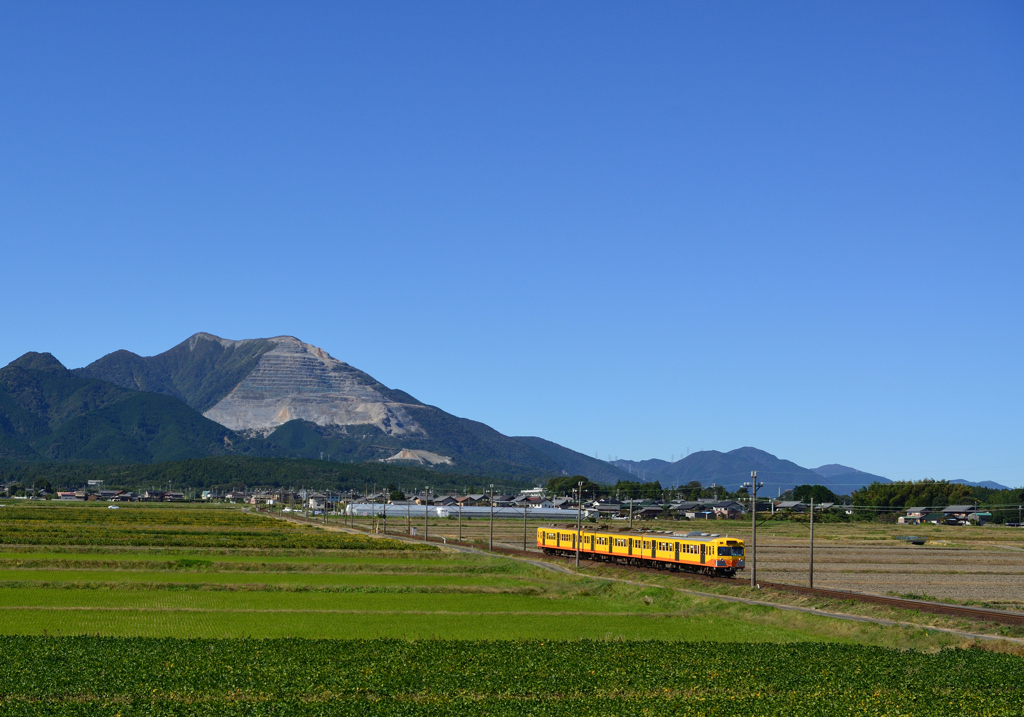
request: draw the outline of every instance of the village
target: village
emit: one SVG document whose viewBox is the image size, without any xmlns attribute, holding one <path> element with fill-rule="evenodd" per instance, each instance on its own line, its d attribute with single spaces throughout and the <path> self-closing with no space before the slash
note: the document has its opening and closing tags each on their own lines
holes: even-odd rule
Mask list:
<svg viewBox="0 0 1024 717">
<path fill-rule="evenodd" d="M 514 494 L 456 493 L 437 495 L 428 490 L 396 498 L 396 491 L 369 491 L 364 494 L 353 491 L 267 490 L 148 490 L 137 492 L 125 489 L 104 489 L 100 481 L 89 481 L 89 485 L 73 491 L 31 491 L 18 495 L 11 485 L 3 486 L 2 495 L 13 498 L 39 500 L 167 503 L 172 502 L 218 502 L 253 505 L 260 509 L 302 513 L 308 515 L 423 515 L 425 510 L 430 517 L 447 518 L 462 513 L 467 516 L 493 512 L 495 518 L 569 519 L 598 520 L 737 520 L 749 516 L 751 499 L 659 500 L 648 498 L 597 498 L 580 502 L 575 496 L 553 496 L 540 486 Z M 970 504 L 941 507 L 918 506 L 892 510 L 899 525 L 984 525 L 992 519 L 992 513 Z M 796 500 L 758 500 L 755 507 L 758 513 L 780 513 L 803 514 L 812 510 L 809 503 Z M 850 516 L 857 514 L 856 506 L 822 502 L 813 506 L 814 513 L 837 512 Z"/>
</svg>

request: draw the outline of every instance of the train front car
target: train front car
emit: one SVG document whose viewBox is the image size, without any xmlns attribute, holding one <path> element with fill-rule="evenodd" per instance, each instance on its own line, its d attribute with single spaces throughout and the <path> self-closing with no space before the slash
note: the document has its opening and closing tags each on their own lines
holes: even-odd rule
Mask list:
<svg viewBox="0 0 1024 717">
<path fill-rule="evenodd" d="M 719 538 L 714 541 L 715 553 L 710 562 L 717 573 L 729 576 L 735 575 L 736 571 L 745 569 L 744 541 L 730 538 Z"/>
</svg>

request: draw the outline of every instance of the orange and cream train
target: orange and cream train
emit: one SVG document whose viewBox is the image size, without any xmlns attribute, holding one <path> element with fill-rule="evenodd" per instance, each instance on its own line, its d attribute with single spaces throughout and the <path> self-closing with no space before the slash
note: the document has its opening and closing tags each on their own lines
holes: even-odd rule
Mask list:
<svg viewBox="0 0 1024 717">
<path fill-rule="evenodd" d="M 575 526 L 550 526 L 537 529 L 537 546 L 547 554 L 575 555 L 578 545 L 581 558 L 674 570 L 684 570 L 718 576 L 732 577 L 736 571 L 744 568 L 744 542 L 739 539 L 696 531 L 685 534 L 663 532 L 593 529 L 584 528 L 578 532 Z"/>
</svg>

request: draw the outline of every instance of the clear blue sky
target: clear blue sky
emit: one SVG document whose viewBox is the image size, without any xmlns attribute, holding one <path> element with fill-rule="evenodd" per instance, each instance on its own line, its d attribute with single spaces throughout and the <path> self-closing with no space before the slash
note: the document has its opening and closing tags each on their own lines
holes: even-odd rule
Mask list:
<svg viewBox="0 0 1024 717">
<path fill-rule="evenodd" d="M 119 348 L 157 354 L 199 330 L 237 339 L 290 333 L 429 403 L 512 434 L 540 435 L 591 455 L 670 459 L 689 451 L 756 446 L 808 467 L 835 461 L 898 479 L 933 477 L 1020 483 L 1024 468 L 1024 3 L 1002 3 L 298 3 L 6 3 L 0 6 L 0 236 L 2 247 L 0 365 L 30 350 L 49 351 L 74 368 Z"/>
</svg>

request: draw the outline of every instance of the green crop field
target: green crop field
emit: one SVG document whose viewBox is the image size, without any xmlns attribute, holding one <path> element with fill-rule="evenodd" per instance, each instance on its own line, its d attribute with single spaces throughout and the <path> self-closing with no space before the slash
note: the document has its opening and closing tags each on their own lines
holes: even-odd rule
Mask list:
<svg viewBox="0 0 1024 717">
<path fill-rule="evenodd" d="M 948 650 L 933 654 L 899 652 L 891 649 L 806 643 L 745 645 L 702 642 L 480 641 L 310 640 L 184 640 L 0 637 L 0 652 L 8 663 L 0 675 L 0 715 L 292 715 L 732 715 L 919 715 L 956 714 L 1019 715 L 1024 707 L 1019 658 L 977 650 Z"/>
<path fill-rule="evenodd" d="M 977 650 L 950 650 L 972 642 L 956 635 L 915 627 L 890 627 L 720 600 L 671 589 L 688 582 L 663 575 L 653 584 L 629 584 L 501 557 L 288 522 L 230 507 L 126 506 L 116 512 L 97 505 L 21 504 L 0 512 L 0 714 L 212 714 L 576 714 L 783 714 L 798 707 L 806 714 L 938 714 L 954 709 L 965 713 L 1020 714 L 1019 687 L 980 697 L 956 681 L 958 669 L 984 670 L 1000 675 L 1024 668 L 1020 656 Z"/>
</svg>

